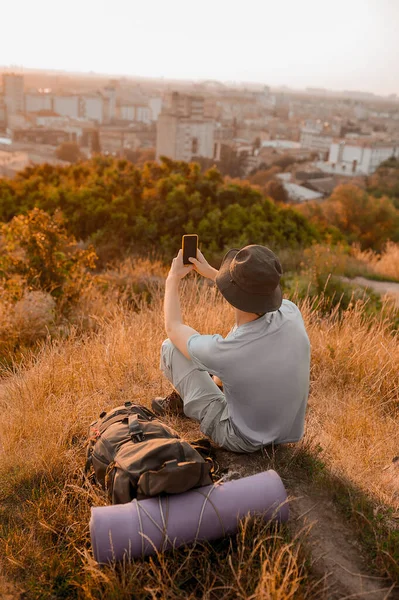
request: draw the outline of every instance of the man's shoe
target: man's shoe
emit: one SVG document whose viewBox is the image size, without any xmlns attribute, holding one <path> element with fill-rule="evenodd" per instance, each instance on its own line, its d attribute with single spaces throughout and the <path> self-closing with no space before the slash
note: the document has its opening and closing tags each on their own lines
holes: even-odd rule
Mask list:
<svg viewBox="0 0 399 600">
<path fill-rule="evenodd" d="M 184 406 L 183 401 L 180 395 L 175 391 L 174 391 L 166 397 L 157 397 L 153 399 L 151 404 L 153 412 L 159 416 L 174 415 L 184 416 Z"/>
</svg>

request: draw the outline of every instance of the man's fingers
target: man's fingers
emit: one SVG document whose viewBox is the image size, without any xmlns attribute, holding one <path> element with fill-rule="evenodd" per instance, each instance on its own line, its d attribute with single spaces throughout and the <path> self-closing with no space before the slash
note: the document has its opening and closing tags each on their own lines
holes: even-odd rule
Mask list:
<svg viewBox="0 0 399 600">
<path fill-rule="evenodd" d="M 196 258 L 192 257 L 189 257 L 189 261 L 195 264 L 195 263 L 199 263 L 199 262 Z"/>
</svg>

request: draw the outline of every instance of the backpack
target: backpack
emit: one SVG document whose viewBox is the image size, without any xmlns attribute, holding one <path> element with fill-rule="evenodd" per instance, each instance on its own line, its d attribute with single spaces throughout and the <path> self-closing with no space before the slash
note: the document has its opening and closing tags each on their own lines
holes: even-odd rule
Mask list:
<svg viewBox="0 0 399 600">
<path fill-rule="evenodd" d="M 182 493 L 192 488 L 213 484 L 211 458 L 203 458 L 194 446 L 180 438 L 177 432 L 159 420 L 157 416 L 144 406 L 128 402 L 108 412 L 101 412 L 99 419 L 90 424 L 85 473 L 92 471 L 91 479 L 107 491 L 111 504 L 120 504 L 129 502 L 135 498 L 139 499 L 155 496 L 162 493 L 175 494 Z M 203 450 L 202 446 L 197 446 L 198 450 Z"/>
</svg>

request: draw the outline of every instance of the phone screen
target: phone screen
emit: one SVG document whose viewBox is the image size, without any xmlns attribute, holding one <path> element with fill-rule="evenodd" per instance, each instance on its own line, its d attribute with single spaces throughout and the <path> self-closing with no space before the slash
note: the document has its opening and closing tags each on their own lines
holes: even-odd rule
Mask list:
<svg viewBox="0 0 399 600">
<path fill-rule="evenodd" d="M 190 257 L 197 258 L 198 236 L 199 235 L 194 234 L 190 235 L 184 235 L 182 240 L 183 256 L 183 264 L 188 265 L 193 264 L 189 260 Z"/>
</svg>

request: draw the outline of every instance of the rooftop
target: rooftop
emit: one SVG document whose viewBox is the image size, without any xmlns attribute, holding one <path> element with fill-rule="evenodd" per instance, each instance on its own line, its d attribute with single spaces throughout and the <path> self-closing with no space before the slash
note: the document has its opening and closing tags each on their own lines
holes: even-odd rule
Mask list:
<svg viewBox="0 0 399 600">
<path fill-rule="evenodd" d="M 283 186 L 291 200 L 295 200 L 301 202 L 313 200 L 322 199 L 325 194 L 318 192 L 314 191 L 302 186 L 284 181 L 283 182 Z"/>
<path fill-rule="evenodd" d="M 387 142 L 377 141 L 373 137 L 369 137 L 365 139 L 351 139 L 347 141 L 340 138 L 335 138 L 332 143 L 335 143 L 347 146 L 357 147 L 378 148 L 391 148 L 399 146 L 399 140 L 395 141 L 391 141 Z"/>
<path fill-rule="evenodd" d="M 277 139 L 275 140 L 267 140 L 262 142 L 262 147 L 266 148 L 269 147 L 273 148 L 290 149 L 300 149 L 301 147 L 301 143 L 290 140 Z"/>
</svg>

